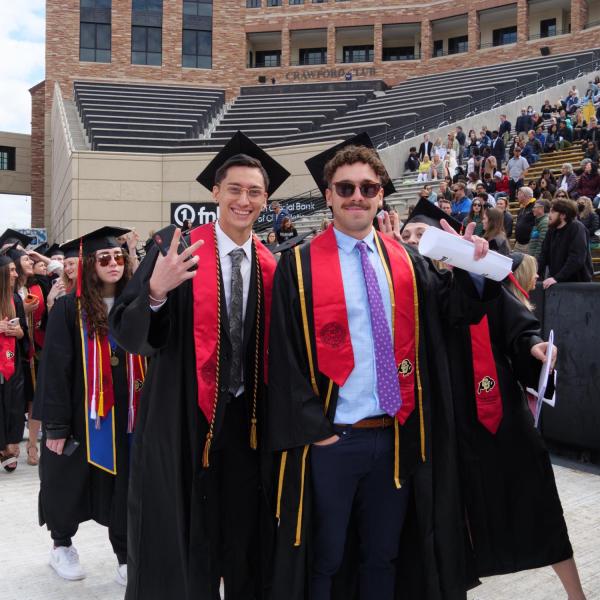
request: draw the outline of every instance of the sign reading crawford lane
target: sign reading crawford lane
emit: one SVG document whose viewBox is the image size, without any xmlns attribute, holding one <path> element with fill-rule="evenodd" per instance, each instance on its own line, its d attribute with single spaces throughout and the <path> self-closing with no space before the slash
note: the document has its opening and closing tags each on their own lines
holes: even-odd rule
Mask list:
<svg viewBox="0 0 600 600">
<path fill-rule="evenodd" d="M 349 74 L 353 77 L 372 77 L 376 76 L 376 69 L 373 67 L 356 67 L 351 69 L 345 68 L 322 68 L 314 70 L 308 69 L 290 71 L 285 74 L 285 79 L 289 81 L 293 81 L 315 79 L 333 79 L 346 80 L 350 79 Z"/>
</svg>

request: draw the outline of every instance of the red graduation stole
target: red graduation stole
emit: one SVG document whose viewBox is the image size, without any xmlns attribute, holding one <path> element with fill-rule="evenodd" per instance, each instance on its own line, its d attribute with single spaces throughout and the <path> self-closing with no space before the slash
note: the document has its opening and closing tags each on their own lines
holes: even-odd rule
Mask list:
<svg viewBox="0 0 600 600">
<path fill-rule="evenodd" d="M 489 326 L 487 315 L 485 315 L 478 324 L 470 325 L 470 329 L 473 363 L 475 397 L 478 419 L 485 428 L 493 434 L 497 433 L 503 414 L 503 409 L 495 361 L 492 350 Z"/>
<path fill-rule="evenodd" d="M 211 223 L 196 228 L 190 232 L 190 240 L 193 245 L 199 240 L 205 241 L 195 253 L 199 258 L 199 272 L 192 282 L 194 314 L 193 324 L 198 394 L 198 405 L 211 427 L 211 440 L 218 393 L 220 337 L 221 322 L 220 315 L 221 289 L 220 265 L 216 240 L 215 223 Z M 272 291 L 276 262 L 271 252 L 253 234 L 253 244 L 258 262 L 258 281 L 262 283 L 263 293 L 257 305 L 260 309 L 260 303 L 264 301 L 264 339 L 263 346 L 264 378 L 267 382 L 267 359 Z"/>
<path fill-rule="evenodd" d="M 33 313 L 32 319 L 33 331 L 33 337 L 36 347 L 43 348 L 45 336 L 45 331 L 41 329 L 42 321 L 44 315 L 46 311 L 46 306 L 42 290 L 39 284 L 33 284 L 28 290 L 30 294 L 35 296 L 38 298 L 39 302 L 37 309 Z"/>
<path fill-rule="evenodd" d="M 14 375 L 15 371 L 16 337 L 8 336 L 4 334 L 0 334 L 0 373 L 7 382 Z M 11 300 L 13 307 L 14 309 L 14 300 Z"/>
<path fill-rule="evenodd" d="M 339 386 L 343 385 L 354 368 L 355 363 L 351 341 L 337 243 L 332 224 L 325 232 L 315 238 L 310 245 L 313 312 L 318 370 L 332 380 Z M 415 408 L 415 389 L 421 390 L 418 372 L 419 314 L 417 286 L 411 260 L 403 246 L 376 232 L 376 241 L 388 279 L 392 303 L 394 349 L 402 400 L 402 405 L 396 416 L 399 422 L 403 425 Z M 381 245 L 385 246 L 391 269 L 391 273 L 381 251 Z"/>
</svg>

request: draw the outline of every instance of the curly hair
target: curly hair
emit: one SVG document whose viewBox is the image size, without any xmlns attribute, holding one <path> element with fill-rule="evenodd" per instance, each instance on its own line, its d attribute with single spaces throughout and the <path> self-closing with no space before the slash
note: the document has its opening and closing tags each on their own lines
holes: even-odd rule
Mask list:
<svg viewBox="0 0 600 600">
<path fill-rule="evenodd" d="M 374 149 L 362 146 L 357 146 L 351 145 L 345 147 L 337 152 L 326 164 L 324 168 L 324 179 L 329 187 L 336 171 L 343 166 L 361 163 L 369 165 L 380 179 L 382 185 L 388 184 L 389 177 L 383 163 Z"/>
<path fill-rule="evenodd" d="M 96 332 L 101 336 L 107 336 L 109 330 L 108 315 L 108 311 L 102 296 L 102 284 L 96 272 L 95 265 L 97 259 L 93 255 L 83 257 L 82 289 L 81 302 L 82 311 L 85 315 L 88 327 L 90 337 Z M 125 262 L 123 275 L 116 285 L 115 298 L 120 295 L 132 275 L 131 263 L 128 254 L 124 252 Z"/>
</svg>

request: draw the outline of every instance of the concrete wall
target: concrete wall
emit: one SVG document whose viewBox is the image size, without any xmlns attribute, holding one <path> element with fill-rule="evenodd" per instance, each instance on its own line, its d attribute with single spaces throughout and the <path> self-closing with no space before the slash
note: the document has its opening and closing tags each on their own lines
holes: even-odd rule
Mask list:
<svg viewBox="0 0 600 600">
<path fill-rule="evenodd" d="M 559 98 L 564 98 L 567 94 L 569 89 L 575 84 L 581 93 L 587 89 L 588 82 L 594 78 L 597 73 L 589 73 L 584 76 L 524 98 L 472 117 L 435 130 L 430 131 L 430 139 L 434 140 L 439 137 L 446 141 L 448 132 L 454 131 L 457 125 L 462 126 L 466 134 L 472 128 L 478 133 L 484 125 L 493 130 L 499 126 L 499 118 L 500 114 L 506 114 L 508 119 L 514 126 L 516 119 L 520 114 L 521 108 L 531 105 L 538 111 L 547 97 L 553 103 Z M 410 138 L 379 151 L 382 159 L 391 177 L 396 178 L 400 177 L 404 170 L 404 164 L 407 158 L 411 146 L 418 146 L 422 140 L 422 135 L 414 138 Z"/>
<path fill-rule="evenodd" d="M 15 171 L 0 170 L 0 194 L 31 195 L 31 136 L 26 134 L 4 132 L 0 132 L 0 146 L 5 146 L 15 148 Z"/>
</svg>

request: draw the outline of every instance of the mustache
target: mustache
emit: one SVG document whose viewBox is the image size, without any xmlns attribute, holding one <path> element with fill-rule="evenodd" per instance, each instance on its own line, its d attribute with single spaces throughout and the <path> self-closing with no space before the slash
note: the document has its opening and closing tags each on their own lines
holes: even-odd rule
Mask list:
<svg viewBox="0 0 600 600">
<path fill-rule="evenodd" d="M 365 210 L 367 210 L 370 208 L 370 204 L 365 202 L 359 201 L 353 201 L 351 202 L 345 203 L 340 207 L 345 208 L 352 207 L 357 208 L 361 208 Z"/>
</svg>

